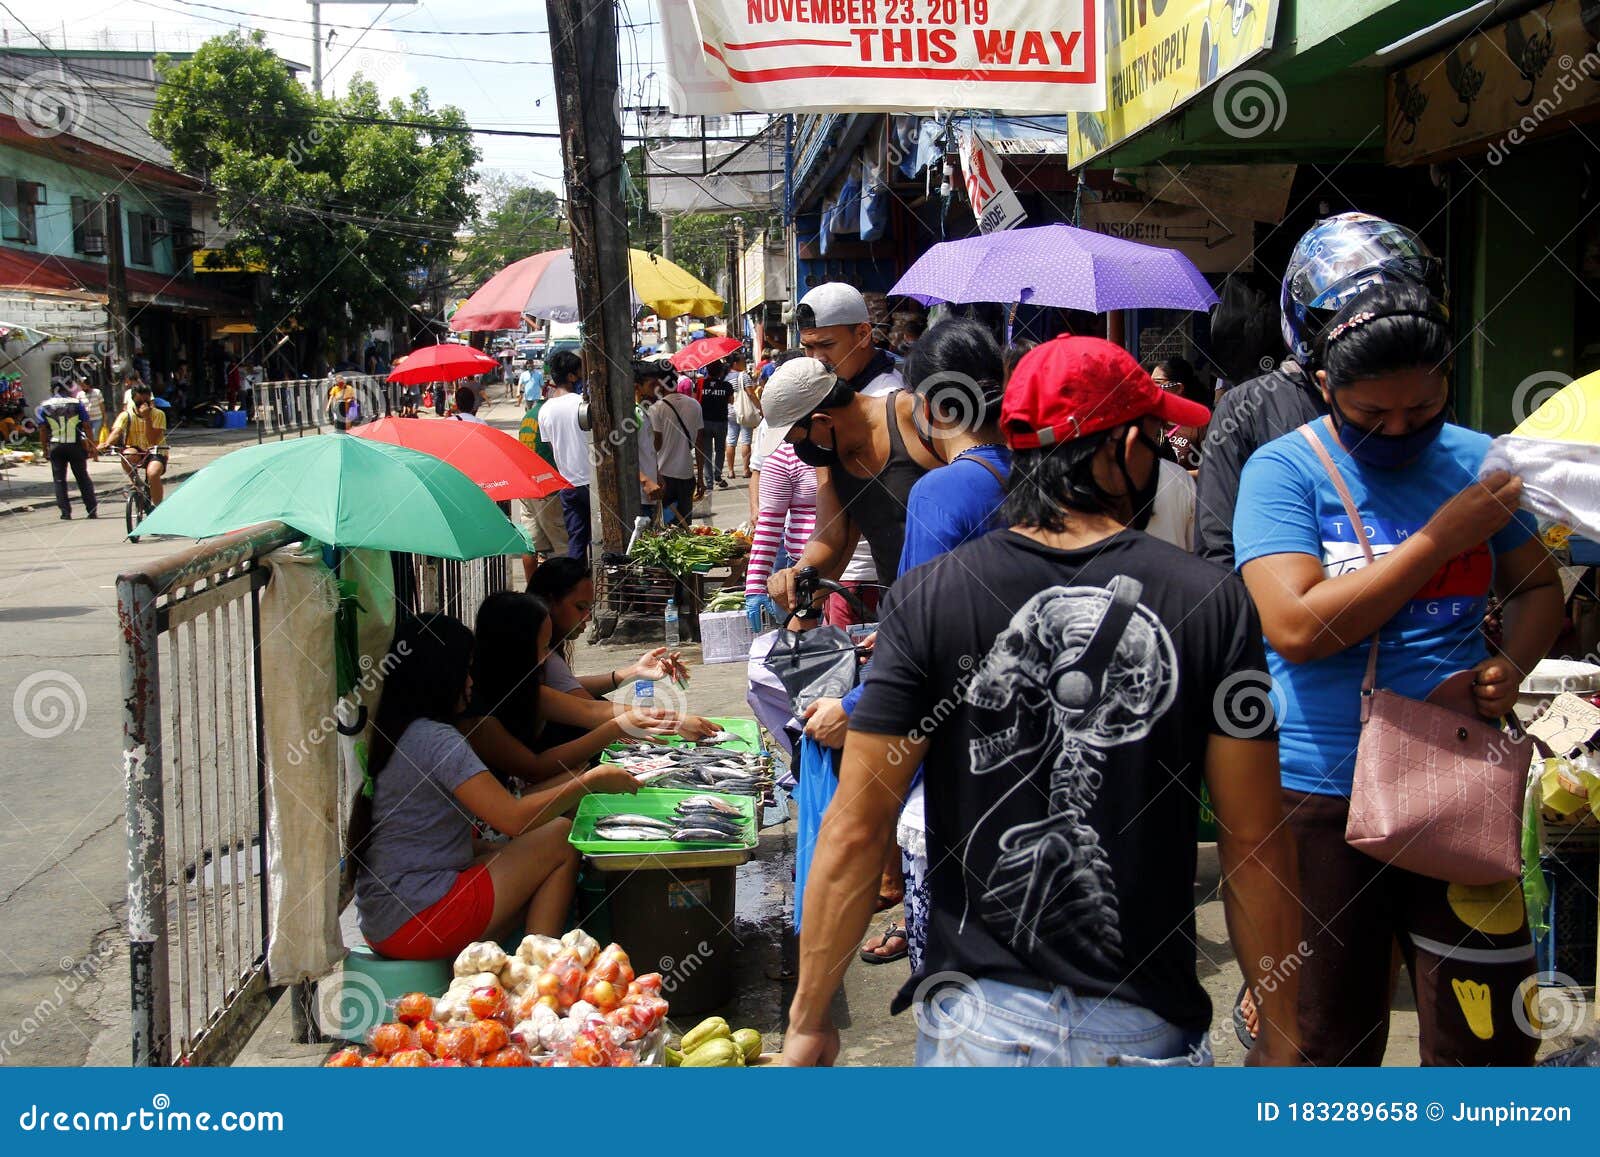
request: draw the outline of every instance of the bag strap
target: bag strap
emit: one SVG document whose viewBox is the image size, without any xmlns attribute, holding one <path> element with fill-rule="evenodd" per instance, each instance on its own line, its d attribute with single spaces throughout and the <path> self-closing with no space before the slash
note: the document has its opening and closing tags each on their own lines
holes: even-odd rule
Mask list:
<svg viewBox="0 0 1600 1157">
<path fill-rule="evenodd" d="M 1316 422 L 1311 422 L 1299 427 L 1299 431 L 1310 444 L 1326 471 L 1346 511 L 1368 564 L 1374 563 L 1376 559 L 1356 503 L 1339 469 L 1314 429 Z M 1368 701 L 1375 690 L 1379 640 L 1379 633 L 1374 632 L 1362 685 L 1362 718 L 1364 723 L 1369 710 Z"/>
<path fill-rule="evenodd" d="M 976 447 L 958 454 L 951 464 L 957 461 L 968 461 L 981 466 L 992 475 L 1004 492 L 1008 484 L 1007 480 L 993 464 L 975 455 Z"/>
</svg>

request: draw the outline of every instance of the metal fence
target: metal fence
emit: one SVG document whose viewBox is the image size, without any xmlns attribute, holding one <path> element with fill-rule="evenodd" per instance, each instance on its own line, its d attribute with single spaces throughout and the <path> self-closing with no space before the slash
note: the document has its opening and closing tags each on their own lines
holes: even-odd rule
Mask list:
<svg viewBox="0 0 1600 1157">
<path fill-rule="evenodd" d="M 281 439 L 342 428 L 399 414 L 402 409 L 402 387 L 379 376 L 341 373 L 340 378 L 353 389 L 353 399 L 338 402 L 330 397 L 334 378 L 285 380 L 257 383 L 254 393 L 254 418 L 259 442 L 271 437 Z"/>
<path fill-rule="evenodd" d="M 117 580 L 123 659 L 124 739 L 133 1064 L 141 1065 L 225 1063 L 237 1053 L 271 1005 L 265 966 L 269 897 L 265 851 L 267 773 L 262 714 L 260 592 L 269 578 L 261 559 L 300 536 L 280 523 L 268 523 L 200 544 Z M 464 563 L 399 554 L 394 556 L 396 601 L 408 611 L 445 610 L 470 623 L 485 596 L 510 585 L 513 559 L 493 558 Z"/>
</svg>

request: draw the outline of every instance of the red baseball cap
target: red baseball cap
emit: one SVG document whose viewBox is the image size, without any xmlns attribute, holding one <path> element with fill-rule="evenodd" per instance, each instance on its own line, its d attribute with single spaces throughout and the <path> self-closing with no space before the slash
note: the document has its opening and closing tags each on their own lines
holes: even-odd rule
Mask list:
<svg viewBox="0 0 1600 1157">
<path fill-rule="evenodd" d="M 1127 350 L 1101 338 L 1064 335 L 1040 344 L 1021 358 L 1005 388 L 1000 425 L 1012 449 L 1032 449 L 1070 441 L 1151 415 L 1177 425 L 1202 426 L 1210 421 L 1210 409 L 1158 386 Z"/>
</svg>

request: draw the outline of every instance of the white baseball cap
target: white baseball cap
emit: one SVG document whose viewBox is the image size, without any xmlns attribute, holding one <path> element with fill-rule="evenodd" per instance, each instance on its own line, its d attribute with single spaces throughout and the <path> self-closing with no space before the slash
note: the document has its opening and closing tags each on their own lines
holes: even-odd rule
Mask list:
<svg viewBox="0 0 1600 1157">
<path fill-rule="evenodd" d="M 853 286 L 840 282 L 829 282 L 814 287 L 804 295 L 798 304 L 796 312 L 801 328 L 823 328 L 841 325 L 853 325 L 870 322 L 870 315 L 863 295 Z M 809 309 L 812 319 L 804 319 L 800 309 Z"/>
<path fill-rule="evenodd" d="M 834 389 L 838 378 L 820 360 L 808 357 L 792 358 L 778 366 L 766 383 L 761 395 L 761 403 L 766 426 L 772 430 L 786 432 L 814 412 L 818 403 Z"/>
</svg>

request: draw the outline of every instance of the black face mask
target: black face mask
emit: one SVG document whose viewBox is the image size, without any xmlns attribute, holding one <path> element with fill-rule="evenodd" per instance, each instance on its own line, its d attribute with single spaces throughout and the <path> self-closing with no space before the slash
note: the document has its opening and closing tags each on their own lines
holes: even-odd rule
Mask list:
<svg viewBox="0 0 1600 1157">
<path fill-rule="evenodd" d="M 1143 487 L 1136 486 L 1127 465 L 1125 444 L 1119 439 L 1118 444 L 1119 467 L 1123 474 L 1131 510 L 1130 528 L 1144 531 L 1151 519 L 1160 476 L 1160 447 L 1147 435 L 1141 431 L 1137 439 L 1149 450 L 1154 460 L 1148 481 Z"/>
<path fill-rule="evenodd" d="M 798 459 L 809 466 L 823 468 L 836 468 L 842 463 L 835 447 L 821 446 L 810 440 L 810 419 L 806 422 L 807 437 L 801 441 L 791 444 Z"/>
</svg>

